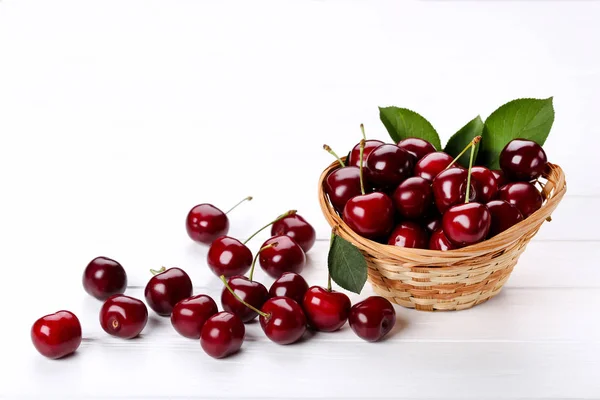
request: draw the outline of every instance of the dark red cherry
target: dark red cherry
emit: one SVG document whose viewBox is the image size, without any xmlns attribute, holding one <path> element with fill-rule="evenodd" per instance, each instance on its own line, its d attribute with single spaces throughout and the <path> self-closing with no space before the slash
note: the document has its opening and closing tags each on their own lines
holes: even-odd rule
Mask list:
<svg viewBox="0 0 600 400">
<path fill-rule="evenodd" d="M 304 296 L 308 289 L 308 285 L 305 279 L 301 275 L 291 272 L 286 272 L 279 277 L 270 287 L 269 292 L 270 297 L 288 297 L 296 301 L 298 304 L 302 304 Z"/>
<path fill-rule="evenodd" d="M 428 246 L 429 237 L 425 229 L 417 223 L 409 221 L 404 221 L 395 227 L 388 240 L 388 244 L 400 247 L 415 248 L 421 248 L 426 249 Z"/>
<path fill-rule="evenodd" d="M 303 269 L 306 263 L 306 256 L 302 249 L 290 236 L 281 235 L 275 236 L 267 240 L 261 247 L 261 251 L 259 257 L 259 262 L 262 269 L 270 276 L 276 279 L 280 277 L 285 272 L 289 272 L 300 273 Z M 276 243 L 276 246 L 265 248 L 265 247 Z"/>
<path fill-rule="evenodd" d="M 152 271 L 158 273 L 150 279 L 145 289 L 145 298 L 148 306 L 161 316 L 170 316 L 174 306 L 180 301 L 192 295 L 192 283 L 190 278 L 186 272 L 178 268 L 165 269 L 164 266 L 160 271 Z"/>
<path fill-rule="evenodd" d="M 350 228 L 362 236 L 369 239 L 374 239 L 387 237 L 394 225 L 394 210 L 392 200 L 386 194 L 379 192 L 375 192 L 367 194 L 356 196 L 349 200 L 344 209 L 343 215 L 343 219 Z"/>
<path fill-rule="evenodd" d="M 316 234 L 315 230 L 304 218 L 297 214 L 295 214 L 284 218 L 274 223 L 271 228 L 271 236 L 286 235 L 293 239 L 302 249 L 305 253 L 312 248 L 316 239 Z M 358 194 L 360 193 L 360 188 Z"/>
<path fill-rule="evenodd" d="M 270 296 L 266 287 L 259 282 L 251 280 L 244 276 L 235 276 L 228 279 L 228 286 L 243 300 L 258 309 L 260 309 Z M 221 303 L 224 310 L 233 313 L 245 323 L 249 322 L 257 317 L 257 313 L 249 308 L 234 297 L 228 289 L 224 286 L 221 296 Z"/>
<path fill-rule="evenodd" d="M 175 306 L 171 315 L 171 322 L 175 330 L 182 336 L 193 339 L 200 339 L 202 328 L 207 320 L 218 312 L 217 303 L 209 296 L 201 294 L 181 300 Z"/>
<path fill-rule="evenodd" d="M 452 167 L 438 174 L 433 181 L 432 185 L 432 189 L 436 206 L 438 210 L 441 214 L 445 213 L 451 206 L 465 202 L 465 200 L 467 185 L 468 171 L 462 168 Z M 472 201 L 476 197 L 476 192 L 471 184 L 470 197 Z"/>
<path fill-rule="evenodd" d="M 418 218 L 424 215 L 431 205 L 433 200 L 433 196 L 430 182 L 420 177 L 410 177 L 401 183 L 394 192 L 392 198 L 395 208 L 399 215 L 405 218 L 412 219 Z"/>
<path fill-rule="evenodd" d="M 486 203 L 495 198 L 498 190 L 498 183 L 492 171 L 485 167 L 481 166 L 473 166 L 471 170 L 471 182 L 474 189 L 475 196 L 474 201 L 482 203 Z"/>
<path fill-rule="evenodd" d="M 436 176 L 441 172 L 447 168 L 453 160 L 451 156 L 446 153 L 442 152 L 434 152 L 426 155 L 421 160 L 416 163 L 414 170 L 414 175 L 421 177 L 429 181 L 433 181 Z"/>
<path fill-rule="evenodd" d="M 443 230 L 448 239 L 457 246 L 462 247 L 474 244 L 480 242 L 486 238 L 490 228 L 491 220 L 491 216 L 489 211 L 485 205 L 477 202 L 472 202 L 453 206 L 444 214 L 442 222 Z"/>
<path fill-rule="evenodd" d="M 47 315 L 38 319 L 33 325 L 31 329 L 31 339 L 36 350 L 42 355 L 51 359 L 56 359 L 61 358 L 75 352 L 81 343 L 82 339 L 82 334 L 81 325 L 77 317 L 71 312 L 62 310 L 55 313 Z"/>
<path fill-rule="evenodd" d="M 116 294 L 120 294 L 124 293 L 127 286 L 127 276 L 123 267 L 116 261 L 106 257 L 97 257 L 90 262 L 85 269 L 83 276 L 83 285 L 86 292 L 92 296 L 100 300 L 104 300 Z"/>
<path fill-rule="evenodd" d="M 519 222 L 523 220 L 523 216 L 517 207 L 503 200 L 494 200 L 486 203 L 491 215 L 491 224 L 489 233 L 489 237 L 492 237 L 508 229 Z"/>
<path fill-rule="evenodd" d="M 432 234 L 429 241 L 429 250 L 437 250 L 444 251 L 456 249 L 456 247 L 446 236 L 443 231 L 444 230 L 440 228 L 435 231 Z"/>
<path fill-rule="evenodd" d="M 533 184 L 526 182 L 513 182 L 515 183 L 510 183 L 501 188 L 498 195 L 498 199 L 503 200 L 517 207 L 523 216 L 525 218 L 526 218 L 542 207 L 543 200 L 541 194 Z"/>
<path fill-rule="evenodd" d="M 393 305 L 385 298 L 378 296 L 371 296 L 353 306 L 350 311 L 349 320 L 349 325 L 356 335 L 365 340 L 371 342 L 375 342 L 381 339 L 391 331 L 395 324 L 396 320 L 396 314 Z"/>
<path fill-rule="evenodd" d="M 243 275 L 249 270 L 252 263 L 252 253 L 245 244 L 234 238 L 227 236 L 222 236 L 213 241 L 209 249 L 207 256 L 207 261 L 208 265 L 214 274 L 218 276 L 223 275 L 227 277 L 238 275 Z"/>
<path fill-rule="evenodd" d="M 337 169 L 330 173 L 327 177 L 324 184 L 324 189 L 329 197 L 334 208 L 340 212 L 342 212 L 348 200 L 351 198 L 361 194 L 360 177 L 360 171 L 358 167 L 352 166 L 349 166 Z"/>
<path fill-rule="evenodd" d="M 384 142 L 377 140 L 366 140 L 365 143 L 363 153 L 363 166 L 365 166 L 365 161 L 372 151 L 376 148 L 384 144 Z M 357 143 L 351 151 L 347 163 L 348 166 L 352 166 L 359 167 L 360 165 L 360 143 Z"/>
<path fill-rule="evenodd" d="M 306 318 L 302 309 L 298 303 L 292 299 L 287 297 L 275 297 L 266 301 L 261 310 L 265 315 L 261 315 L 259 319 L 262 328 L 268 338 L 272 341 L 278 344 L 284 345 L 293 343 L 300 339 L 306 330 Z"/>
<path fill-rule="evenodd" d="M 313 286 L 307 291 L 303 300 L 303 308 L 306 314 L 307 320 L 312 327 L 319 331 L 332 332 L 341 328 L 347 320 L 350 312 L 351 304 L 349 298 L 343 293 L 327 289 L 317 286 Z"/>
<path fill-rule="evenodd" d="M 435 147 L 427 141 L 419 138 L 412 137 L 401 140 L 397 145 L 401 148 L 413 155 L 415 163 L 422 159 L 426 154 L 432 153 L 436 151 Z"/>
<path fill-rule="evenodd" d="M 100 324 L 104 331 L 110 335 L 126 339 L 130 339 L 138 336 L 142 331 L 146 325 L 148 318 L 148 311 L 146 306 L 141 300 L 120 294 L 109 297 L 103 305 L 100 311 Z"/>
<path fill-rule="evenodd" d="M 498 189 L 499 189 L 508 183 L 509 183 L 507 179 L 502 170 L 491 170 L 491 171 L 496 179 Z"/>
<path fill-rule="evenodd" d="M 424 224 L 429 233 L 434 233 L 437 229 L 441 228 L 442 222 L 442 218 L 439 214 L 435 214 L 429 216 L 424 219 Z"/>
<path fill-rule="evenodd" d="M 245 327 L 241 319 L 229 312 L 219 312 L 208 319 L 203 326 L 200 339 L 201 346 L 206 353 L 212 357 L 217 359 L 226 357 L 239 351 L 243 342 L 245 334 Z"/>
<path fill-rule="evenodd" d="M 372 151 L 366 159 L 366 175 L 371 185 L 379 189 L 394 188 L 407 178 L 411 176 L 414 164 L 412 155 L 406 151 L 393 144 L 383 144 Z"/>
<path fill-rule="evenodd" d="M 238 203 L 228 211 L 224 212 L 213 205 L 205 203 L 194 206 L 189 212 L 186 219 L 186 229 L 189 236 L 194 241 L 207 244 L 211 244 L 215 239 L 228 233 L 229 229 L 229 221 L 227 214 L 244 201 L 252 200 L 252 197 L 249 196 Z"/>
<path fill-rule="evenodd" d="M 530 181 L 540 176 L 546 168 L 547 162 L 546 154 L 542 147 L 534 141 L 522 139 L 514 139 L 506 145 L 500 154 L 500 166 L 508 178 L 514 181 Z"/>
</svg>

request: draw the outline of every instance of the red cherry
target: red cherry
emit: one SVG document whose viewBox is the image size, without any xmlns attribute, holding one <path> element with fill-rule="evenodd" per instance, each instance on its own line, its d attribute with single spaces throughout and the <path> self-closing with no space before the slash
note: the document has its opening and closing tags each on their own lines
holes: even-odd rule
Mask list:
<svg viewBox="0 0 600 400">
<path fill-rule="evenodd" d="M 292 299 L 287 297 L 276 297 L 268 300 L 263 306 L 261 310 L 263 314 L 259 318 L 261 327 L 269 339 L 278 344 L 284 345 L 294 343 L 302 337 L 306 329 L 306 318 L 302 309 L 298 303 Z"/>
<path fill-rule="evenodd" d="M 498 191 L 498 183 L 492 171 L 485 167 L 481 166 L 474 166 L 471 170 L 471 182 L 474 189 L 475 196 L 474 201 L 482 203 L 486 203 L 494 199 Z"/>
<path fill-rule="evenodd" d="M 475 202 L 463 204 L 453 206 L 444 214 L 442 222 L 443 230 L 448 239 L 456 245 L 462 247 L 477 243 L 485 239 L 489 231 L 491 222 L 491 216 L 489 211 L 485 205 Z"/>
<path fill-rule="evenodd" d="M 193 288 L 191 280 L 186 272 L 178 268 L 165 269 L 164 267 L 157 271 L 151 271 L 157 274 L 152 277 L 146 286 L 145 291 L 145 298 L 148 305 L 152 309 L 158 314 L 162 316 L 170 316 L 174 306 L 180 301 L 191 296 Z"/>
<path fill-rule="evenodd" d="M 259 310 L 269 298 L 269 294 L 265 286 L 244 276 L 235 276 L 228 279 L 228 284 L 237 296 Z M 232 313 L 241 319 L 245 323 L 249 322 L 257 317 L 257 313 L 242 303 L 224 286 L 221 295 L 221 303 L 224 310 Z"/>
<path fill-rule="evenodd" d="M 350 153 L 347 164 L 348 166 L 352 166 L 359 167 L 360 165 L 360 142 L 354 146 Z M 365 142 L 363 156 L 363 163 L 374 149 L 384 144 L 384 142 L 377 140 L 366 140 Z"/>
<path fill-rule="evenodd" d="M 435 147 L 427 141 L 419 138 L 412 137 L 401 140 L 397 145 L 401 148 L 413 155 L 415 163 L 422 159 L 426 155 L 432 153 L 436 151 Z"/>
<path fill-rule="evenodd" d="M 344 293 L 333 291 L 328 291 L 327 289 L 317 286 L 313 286 L 308 289 L 303 300 L 303 308 L 306 314 L 307 320 L 312 327 L 320 331 L 331 332 L 338 330 L 346 323 L 350 312 L 351 304 L 349 298 Z"/>
<path fill-rule="evenodd" d="M 429 239 L 426 230 L 415 222 L 405 221 L 396 226 L 388 240 L 388 244 L 401 247 L 414 248 L 427 248 Z"/>
<path fill-rule="evenodd" d="M 429 233 L 432 233 L 441 228 L 442 224 L 442 217 L 439 215 L 435 214 L 425 218 L 424 223 Z"/>
<path fill-rule="evenodd" d="M 523 220 L 523 216 L 517 207 L 503 200 L 494 200 L 486 203 L 491 215 L 491 223 L 489 237 L 492 237 L 508 229 L 519 222 Z"/>
<path fill-rule="evenodd" d="M 262 245 L 259 257 L 259 261 L 262 268 L 268 275 L 274 278 L 279 278 L 285 272 L 289 272 L 300 273 L 303 269 L 306 263 L 306 257 L 304 252 L 300 246 L 292 239 L 288 236 L 280 236 L 271 237 Z M 276 243 L 276 246 L 265 248 L 270 245 Z"/>
<path fill-rule="evenodd" d="M 213 241 L 209 249 L 207 256 L 207 263 L 213 273 L 218 276 L 224 275 L 228 277 L 236 275 L 242 275 L 249 271 L 252 261 L 252 253 L 245 244 L 234 238 L 227 236 L 222 236 Z"/>
<path fill-rule="evenodd" d="M 453 160 L 451 156 L 446 153 L 442 152 L 434 152 L 426 155 L 421 160 L 416 163 L 414 170 L 414 175 L 421 177 L 429 181 L 433 181 L 433 180 L 437 175 L 448 167 Z"/>
<path fill-rule="evenodd" d="M 269 293 L 270 297 L 287 297 L 292 299 L 301 305 L 305 294 L 308 289 L 308 285 L 305 279 L 301 275 L 291 272 L 285 272 L 270 286 Z"/>
<path fill-rule="evenodd" d="M 33 325 L 31 329 L 31 338 L 34 346 L 40 354 L 51 359 L 57 359 L 68 355 L 76 351 L 80 344 L 82 339 L 82 332 L 80 323 L 78 319 L 73 313 L 64 310 L 39 318 Z"/>
<path fill-rule="evenodd" d="M 245 334 L 245 327 L 243 323 L 238 317 L 231 313 L 227 312 L 220 312 L 208 318 L 202 329 L 200 340 L 201 345 L 204 351 L 212 357 L 217 359 L 226 357 L 239 351 L 243 342 Z"/>
<path fill-rule="evenodd" d="M 344 209 L 343 215 L 343 219 L 350 228 L 357 233 L 366 238 L 371 239 L 383 238 L 387 236 L 393 227 L 394 221 L 394 212 L 392 200 L 386 194 L 379 192 L 374 192 L 368 194 L 356 196 L 349 200 Z"/>
<path fill-rule="evenodd" d="M 106 300 L 101 309 L 100 314 L 100 324 L 104 331 L 110 335 L 126 339 L 130 339 L 138 336 L 144 328 L 148 319 L 148 311 L 145 304 L 141 301 L 135 298 L 119 294 L 113 296 Z"/>
<path fill-rule="evenodd" d="M 430 238 L 429 245 L 429 250 L 437 250 L 444 251 L 456 249 L 456 246 L 448 239 L 443 231 L 444 230 L 440 228 L 433 232 Z"/>
<path fill-rule="evenodd" d="M 406 151 L 393 144 L 383 144 L 372 151 L 366 159 L 365 166 L 369 182 L 375 187 L 381 189 L 394 188 L 407 178 L 411 176 L 414 164 L 412 155 Z"/>
<path fill-rule="evenodd" d="M 194 206 L 189 212 L 186 219 L 186 229 L 189 236 L 194 241 L 207 244 L 211 244 L 217 237 L 226 235 L 229 229 L 229 222 L 227 214 L 244 201 L 252 200 L 252 197 L 247 197 L 238 203 L 228 211 L 224 212 L 213 205 L 205 203 Z"/>
<path fill-rule="evenodd" d="M 452 167 L 439 173 L 432 182 L 432 189 L 436 206 L 439 212 L 443 214 L 452 206 L 460 203 L 464 203 L 466 194 L 467 185 L 468 171 L 462 168 Z M 470 200 L 474 199 L 476 195 L 474 188 L 470 189 Z"/>
<path fill-rule="evenodd" d="M 546 154 L 541 146 L 534 141 L 522 139 L 514 139 L 506 145 L 500 154 L 500 165 L 507 177 L 514 181 L 530 181 L 540 176 L 546 168 L 547 162 Z"/>
<path fill-rule="evenodd" d="M 104 300 L 116 294 L 120 294 L 124 293 L 127 286 L 127 276 L 123 267 L 116 261 L 106 257 L 97 257 L 90 262 L 85 269 L 83 276 L 83 285 L 86 292 L 92 296 L 100 300 Z"/>
<path fill-rule="evenodd" d="M 372 296 L 356 304 L 351 308 L 349 318 L 349 325 L 356 335 L 365 340 L 370 342 L 374 342 L 379 340 L 389 333 L 394 326 L 396 321 L 396 314 L 393 305 L 385 298 L 378 296 Z"/>
<path fill-rule="evenodd" d="M 342 212 L 348 200 L 353 197 L 361 194 L 360 177 L 360 171 L 358 167 L 352 166 L 349 166 L 337 169 L 330 173 L 327 177 L 324 184 L 324 189 L 330 199 L 333 206 L 338 212 Z"/>
<path fill-rule="evenodd" d="M 217 306 L 214 300 L 209 296 L 201 294 L 181 300 L 175 306 L 171 315 L 171 322 L 175 330 L 182 336 L 192 339 L 199 339 L 204 325 L 207 320 L 218 312 Z"/>
<path fill-rule="evenodd" d="M 514 182 L 506 185 L 499 190 L 498 198 L 516 206 L 524 217 L 526 218 L 542 207 L 543 201 L 542 196 L 535 186 L 527 182 Z"/>
<path fill-rule="evenodd" d="M 504 174 L 505 173 L 501 170 L 491 170 L 491 171 L 496 179 L 498 190 L 509 182 Z"/>
<path fill-rule="evenodd" d="M 315 230 L 304 218 L 297 214 L 295 214 L 281 219 L 273 224 L 271 230 L 271 236 L 286 235 L 293 239 L 302 249 L 304 252 L 308 252 L 314 245 L 316 238 L 316 234 Z M 360 192 L 360 186 L 359 188 L 359 194 Z"/>
<path fill-rule="evenodd" d="M 430 182 L 420 177 L 411 177 L 402 182 L 396 189 L 393 194 L 392 198 L 395 208 L 402 217 L 410 219 L 418 218 L 424 215 L 431 205 L 433 200 L 433 196 Z"/>
</svg>

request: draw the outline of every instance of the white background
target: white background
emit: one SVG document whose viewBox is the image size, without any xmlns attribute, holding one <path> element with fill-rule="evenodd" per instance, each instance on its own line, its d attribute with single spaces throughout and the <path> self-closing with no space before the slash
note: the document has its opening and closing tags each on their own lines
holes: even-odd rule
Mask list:
<svg viewBox="0 0 600 400">
<path fill-rule="evenodd" d="M 590 1 L 151 1 L 30 1 L 2 0 L 0 6 L 0 250 L 3 271 L 0 280 L 0 397 L 75 398 L 325 398 L 600 398 L 600 323 L 599 218 L 597 209 L 600 192 L 597 116 L 600 102 L 600 2 Z M 184 217 L 195 203 L 210 202 L 225 209 L 249 194 L 256 198 L 231 214 L 231 234 L 242 238 L 283 211 L 295 208 L 314 225 L 321 240 L 328 237 L 328 228 L 315 197 L 319 172 L 333 159 L 320 148 L 325 141 L 341 154 L 360 139 L 359 123 L 364 123 L 369 137 L 387 138 L 376 106 L 396 105 L 415 109 L 431 121 L 444 140 L 479 113 L 485 119 L 496 107 L 516 97 L 555 98 L 556 121 L 545 147 L 550 160 L 564 167 L 569 183 L 567 197 L 528 248 L 503 292 L 490 302 L 465 312 L 429 314 L 398 308 L 399 326 L 386 342 L 372 345 L 359 341 L 347 326 L 337 334 L 318 334 L 302 343 L 284 348 L 268 342 L 256 324 L 251 325 L 241 354 L 218 362 L 204 355 L 198 343 L 176 336 L 168 321 L 153 316 L 142 338 L 127 342 L 108 337 L 96 322 L 100 304 L 84 294 L 80 280 L 86 263 L 99 254 L 118 259 L 128 271 L 131 295 L 141 296 L 151 268 L 167 265 L 187 269 L 197 292 L 218 296 L 220 285 L 205 265 L 206 248 L 192 243 L 185 234 Z M 40 316 L 66 307 L 82 319 L 85 341 L 74 357 L 60 361 L 48 361 L 35 352 L 29 338 L 30 325 Z M 325 284 L 326 241 L 320 241 L 311 252 L 306 276 L 311 284 Z"/>
</svg>

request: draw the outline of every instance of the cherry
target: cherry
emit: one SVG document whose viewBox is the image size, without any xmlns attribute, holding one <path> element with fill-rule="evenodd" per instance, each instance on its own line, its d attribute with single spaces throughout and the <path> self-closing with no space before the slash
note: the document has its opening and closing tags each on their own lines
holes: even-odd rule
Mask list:
<svg viewBox="0 0 600 400">
<path fill-rule="evenodd" d="M 482 166 L 473 166 L 471 170 L 471 179 L 475 195 L 474 200 L 481 203 L 486 203 L 494 199 L 498 191 L 498 182 L 493 172 L 487 168 Z"/>
<path fill-rule="evenodd" d="M 533 184 L 526 182 L 513 182 L 502 187 L 499 192 L 498 198 L 516 206 L 522 214 L 525 219 L 532 214 L 540 208 L 541 208 L 543 201 L 541 194 Z"/>
<path fill-rule="evenodd" d="M 308 252 L 314 245 L 316 238 L 316 234 L 315 230 L 304 218 L 297 214 L 295 214 L 281 219 L 273 224 L 271 228 L 271 236 L 286 235 L 293 239 L 302 249 L 304 252 Z"/>
<path fill-rule="evenodd" d="M 235 292 L 234 296 L 225 286 L 221 294 L 221 303 L 224 310 L 233 313 L 245 323 L 249 322 L 257 317 L 257 313 L 238 300 L 239 297 L 259 310 L 269 298 L 269 293 L 265 286 L 244 276 L 235 276 L 228 279 L 228 286 Z"/>
<path fill-rule="evenodd" d="M 462 204 L 453 206 L 444 214 L 442 222 L 443 230 L 448 239 L 457 246 L 462 247 L 477 243 L 485 239 L 489 231 L 491 222 L 491 216 L 489 211 L 485 205 L 477 202 Z"/>
<path fill-rule="evenodd" d="M 41 317 L 34 323 L 31 329 L 31 338 L 34 346 L 40 354 L 51 359 L 57 359 L 68 355 L 76 351 L 82 340 L 82 332 L 80 323 L 78 319 L 73 313 L 64 310 Z"/>
<path fill-rule="evenodd" d="M 338 212 L 342 212 L 348 200 L 353 197 L 361 194 L 360 183 L 360 172 L 358 167 L 352 166 L 347 166 L 335 170 L 328 175 L 324 183 L 324 189 L 334 207 Z"/>
<path fill-rule="evenodd" d="M 239 351 L 243 342 L 245 334 L 245 327 L 240 318 L 231 313 L 223 311 L 211 316 L 205 323 L 201 332 L 200 342 L 203 349 L 210 356 L 217 359 L 226 357 Z"/>
<path fill-rule="evenodd" d="M 401 247 L 414 248 L 427 248 L 429 239 L 428 235 L 425 229 L 415 222 L 405 221 L 396 226 L 388 240 L 388 244 Z"/>
<path fill-rule="evenodd" d="M 434 233 L 437 229 L 441 228 L 442 223 L 442 219 L 440 215 L 435 215 L 435 214 L 425 218 L 424 222 L 427 229 L 430 233 Z"/>
<path fill-rule="evenodd" d="M 447 237 L 441 227 L 433 232 L 430 238 L 429 243 L 429 250 L 437 250 L 444 251 L 456 249 L 456 247 Z"/>
<path fill-rule="evenodd" d="M 201 335 L 202 329 L 206 321 L 212 316 L 218 313 L 218 309 L 214 300 L 209 296 L 201 294 L 184 299 L 178 302 L 173 309 L 171 316 L 171 322 L 175 330 L 182 336 L 192 339 L 199 339 Z"/>
<path fill-rule="evenodd" d="M 365 164 L 367 171 L 367 176 L 371 184 L 378 188 L 383 189 L 394 188 L 407 178 L 411 176 L 414 164 L 412 155 L 396 145 L 390 144 L 383 144 L 372 151 L 366 159 Z"/>
<path fill-rule="evenodd" d="M 503 171 L 501 170 L 491 170 L 491 171 L 496 179 L 498 189 L 499 189 L 508 183 L 509 183 Z"/>
<path fill-rule="evenodd" d="M 86 292 L 92 296 L 100 300 L 104 300 L 116 294 L 121 294 L 125 292 L 127 285 L 127 276 L 123 267 L 116 261 L 106 257 L 97 257 L 90 262 L 85 269 L 83 276 L 83 285 Z"/>
<path fill-rule="evenodd" d="M 349 325 L 356 335 L 369 342 L 375 342 L 381 339 L 392 330 L 396 321 L 396 314 L 393 305 L 385 298 L 378 296 L 371 296 L 353 306 L 350 311 L 349 320 Z"/>
<path fill-rule="evenodd" d="M 539 177 L 545 170 L 547 163 L 547 159 L 546 154 L 542 147 L 534 141 L 522 139 L 514 139 L 506 145 L 500 154 L 500 166 L 508 178 L 514 181 L 530 181 Z"/>
<path fill-rule="evenodd" d="M 426 155 L 420 160 L 416 164 L 414 170 L 414 175 L 425 179 L 429 181 L 433 181 L 436 176 L 441 172 L 447 168 L 453 161 L 452 157 L 446 153 L 442 152 L 434 152 Z"/>
<path fill-rule="evenodd" d="M 287 297 L 294 300 L 301 305 L 305 294 L 308 289 L 308 285 L 305 279 L 301 275 L 291 272 L 285 272 L 272 284 L 269 290 L 270 297 Z"/>
<path fill-rule="evenodd" d="M 427 141 L 419 138 L 414 137 L 410 137 L 402 140 L 396 145 L 401 148 L 413 155 L 415 163 L 422 159 L 426 154 L 432 153 L 436 151 L 435 147 Z"/>
<path fill-rule="evenodd" d="M 519 222 L 523 220 L 523 216 L 516 206 L 503 200 L 494 200 L 487 203 L 487 206 L 491 215 L 491 224 L 489 233 L 489 237 L 494 236 L 508 229 Z"/>
<path fill-rule="evenodd" d="M 145 298 L 148 305 L 152 309 L 158 314 L 162 316 L 170 316 L 175 305 L 180 301 L 191 296 L 193 288 L 191 280 L 186 272 L 178 268 L 165 269 L 163 266 L 159 271 L 151 270 L 154 275 L 145 287 Z"/>
<path fill-rule="evenodd" d="M 431 183 L 425 179 L 420 177 L 410 177 L 404 181 L 397 187 L 392 196 L 392 198 L 395 208 L 401 217 L 412 219 L 418 218 L 424 215 L 432 203 L 433 197 L 431 186 Z"/>
<path fill-rule="evenodd" d="M 225 213 L 213 205 L 205 203 L 194 206 L 189 212 L 186 219 L 186 227 L 189 237 L 194 241 L 207 244 L 211 244 L 214 240 L 220 236 L 226 235 L 229 230 L 229 221 L 227 215 L 230 212 L 243 202 L 252 200 L 251 195 L 238 203 Z"/>
<path fill-rule="evenodd" d="M 318 286 L 313 286 L 308 289 L 303 300 L 303 308 L 306 314 L 307 320 L 312 327 L 320 331 L 331 332 L 338 330 L 344 325 L 349 316 L 351 305 L 349 298 L 343 293 L 335 291 Z"/>
<path fill-rule="evenodd" d="M 300 273 L 303 269 L 306 263 L 306 257 L 304 251 L 290 236 L 279 236 L 275 236 L 267 240 L 262 246 L 259 257 L 259 261 L 262 268 L 268 275 L 276 279 L 280 277 L 285 272 L 289 272 Z M 276 246 L 268 246 L 272 244 L 276 244 Z"/>
<path fill-rule="evenodd" d="M 362 158 L 363 162 L 374 149 L 384 144 L 384 142 L 377 140 L 367 140 L 366 137 L 363 124 L 361 124 L 360 127 L 363 135 L 364 145 Z M 361 144 L 360 143 L 356 144 L 349 154 L 348 161 L 348 165 L 351 166 L 359 167 L 361 163 L 361 159 L 360 148 Z"/>
<path fill-rule="evenodd" d="M 140 334 L 146 325 L 148 318 L 148 311 L 146 305 L 138 299 L 120 294 L 117 294 L 107 299 L 100 311 L 100 324 L 104 331 L 111 335 L 126 339 L 134 338 Z"/>
<path fill-rule="evenodd" d="M 349 200 L 344 209 L 343 215 L 343 219 L 353 231 L 368 239 L 374 239 L 386 237 L 393 228 L 394 220 L 394 210 L 392 200 L 386 194 L 379 192 L 372 193 L 356 196 Z"/>
<path fill-rule="evenodd" d="M 443 214 L 453 205 L 465 202 L 465 198 L 467 191 L 468 172 L 462 168 L 452 167 L 439 173 L 433 181 L 432 188 L 436 206 L 439 212 Z M 472 185 L 470 192 L 470 200 L 474 200 L 475 192 Z"/>
</svg>

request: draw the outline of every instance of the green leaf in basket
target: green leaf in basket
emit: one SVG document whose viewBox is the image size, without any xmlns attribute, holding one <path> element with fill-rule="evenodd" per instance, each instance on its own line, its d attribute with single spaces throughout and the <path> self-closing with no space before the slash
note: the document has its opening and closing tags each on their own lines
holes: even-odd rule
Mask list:
<svg viewBox="0 0 600 400">
<path fill-rule="evenodd" d="M 329 251 L 328 260 L 328 265 L 329 273 L 334 282 L 343 288 L 359 295 L 367 279 L 367 265 L 363 255 L 354 245 L 339 236 L 335 235 L 332 240 L 331 246 Z"/>
<path fill-rule="evenodd" d="M 438 134 L 431 124 L 423 117 L 417 113 L 408 109 L 395 107 L 379 107 L 381 121 L 384 125 L 393 141 L 397 143 L 401 140 L 411 137 L 416 137 L 426 140 L 432 144 L 438 150 L 442 149 Z"/>
<path fill-rule="evenodd" d="M 481 135 L 484 127 L 484 123 L 479 115 L 477 116 L 458 131 L 451 137 L 445 147 L 444 151 L 453 157 L 455 157 L 477 136 Z M 470 155 L 470 151 L 468 151 L 458 159 L 458 163 L 468 168 Z M 475 150 L 474 157 L 477 157 L 479 146 L 475 146 Z"/>
<path fill-rule="evenodd" d="M 543 146 L 551 128 L 554 120 L 553 97 L 546 99 L 519 99 L 506 103 L 495 111 L 486 119 L 479 151 L 478 163 L 493 169 L 499 169 L 499 156 L 503 148 L 513 139 L 520 138 L 531 140 Z"/>
</svg>

